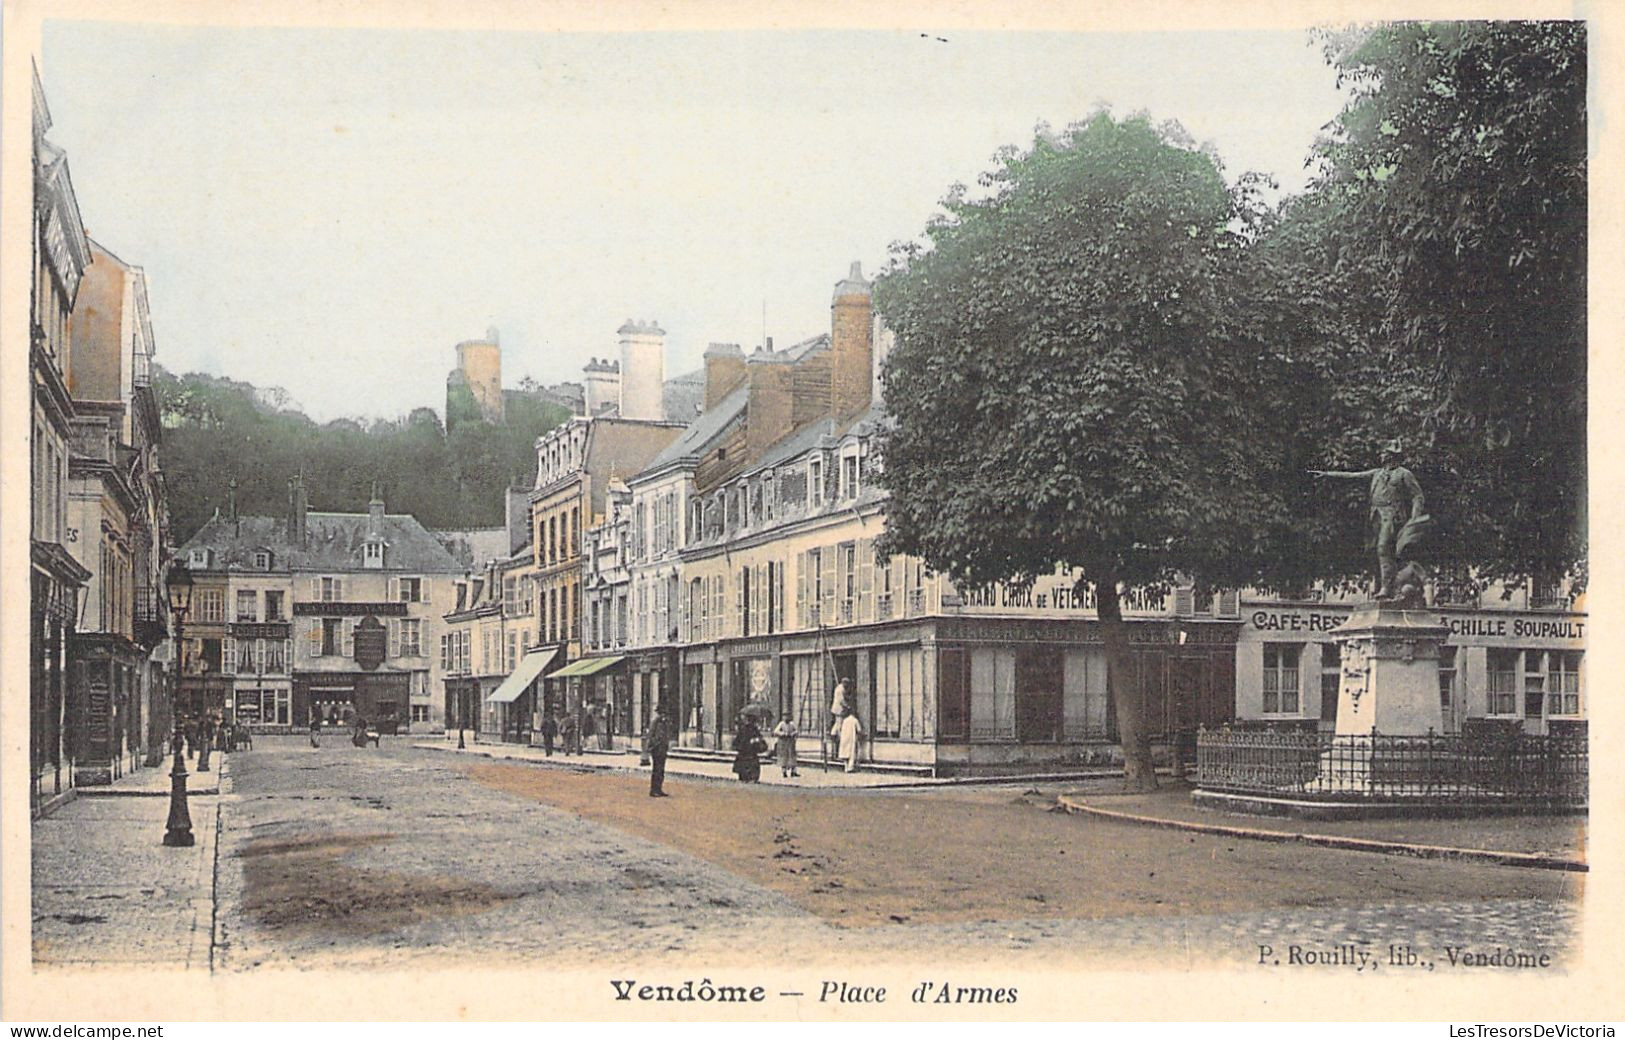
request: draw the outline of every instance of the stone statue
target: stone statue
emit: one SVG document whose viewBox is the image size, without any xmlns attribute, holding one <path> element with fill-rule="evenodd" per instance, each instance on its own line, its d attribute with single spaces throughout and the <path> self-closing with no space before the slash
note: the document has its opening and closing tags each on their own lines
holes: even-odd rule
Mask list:
<svg viewBox="0 0 1625 1040">
<path fill-rule="evenodd" d="M 1422 606 L 1426 570 L 1410 558 L 1433 523 L 1424 510 L 1424 497 L 1419 484 L 1412 472 L 1401 464 L 1404 452 L 1399 441 L 1390 441 L 1383 450 L 1381 467 L 1359 471 L 1310 471 L 1313 476 L 1343 479 L 1370 479 L 1370 519 L 1378 555 L 1380 583 L 1375 599 L 1407 606 Z M 1400 559 L 1407 560 L 1401 568 Z"/>
</svg>

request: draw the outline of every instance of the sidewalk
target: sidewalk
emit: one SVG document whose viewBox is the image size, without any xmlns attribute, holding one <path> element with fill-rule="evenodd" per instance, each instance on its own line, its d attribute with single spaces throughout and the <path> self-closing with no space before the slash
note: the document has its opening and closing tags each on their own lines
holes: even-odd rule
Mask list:
<svg viewBox="0 0 1625 1040">
<path fill-rule="evenodd" d="M 832 761 L 826 771 L 818 760 L 801 759 L 798 777 L 781 778 L 777 763 L 763 762 L 760 782 L 765 785 L 818 789 L 877 789 L 957 786 L 971 784 L 1012 784 L 1055 783 L 1121 775 L 1121 770 L 1099 769 L 1039 774 L 959 777 L 901 777 L 893 773 L 858 770 L 847 774 L 839 763 Z M 559 754 L 548 757 L 542 749 L 516 744 L 470 744 L 460 751 L 452 741 L 433 740 L 412 742 L 414 748 L 528 763 L 556 768 L 649 772 L 649 765 L 640 765 L 636 753 L 591 751 L 567 757 Z M 737 782 L 729 762 L 668 757 L 666 768 L 667 777 L 698 778 Z"/>
<path fill-rule="evenodd" d="M 219 785 L 225 783 L 229 792 L 229 755 L 212 756 L 212 772 L 188 776 L 189 808 L 195 845 L 173 849 L 162 844 L 169 812 L 169 765 L 140 769 L 105 787 L 80 790 L 80 796 L 32 825 L 33 962 L 38 966 L 95 964 L 166 968 L 210 969 L 213 949 L 215 862 L 220 810 Z"/>
<path fill-rule="evenodd" d="M 1193 804 L 1188 786 L 1178 783 L 1147 794 L 1127 794 L 1085 789 L 1063 790 L 1057 802 L 1068 811 L 1126 823 L 1277 842 L 1289 841 L 1426 858 L 1459 859 L 1584 872 L 1587 820 L 1585 816 L 1548 814 L 1496 815 L 1455 818 L 1400 818 L 1357 820 L 1306 820 L 1222 813 Z"/>
</svg>

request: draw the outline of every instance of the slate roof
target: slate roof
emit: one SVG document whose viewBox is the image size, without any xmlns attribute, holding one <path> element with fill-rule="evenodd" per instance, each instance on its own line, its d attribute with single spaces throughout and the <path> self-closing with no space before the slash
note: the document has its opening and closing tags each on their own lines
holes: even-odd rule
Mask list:
<svg viewBox="0 0 1625 1040">
<path fill-rule="evenodd" d="M 670 421 L 690 422 L 702 411 L 705 397 L 705 374 L 703 368 L 666 380 L 662 387 L 663 413 Z"/>
<path fill-rule="evenodd" d="M 748 386 L 742 383 L 710 409 L 704 412 L 685 429 L 681 435 L 653 458 L 644 472 L 663 467 L 686 457 L 698 457 L 744 413 L 748 399 Z"/>
<path fill-rule="evenodd" d="M 306 514 L 307 540 L 303 547 L 291 543 L 286 518 L 244 515 L 236 521 L 219 517 L 210 520 L 180 549 L 183 558 L 194 548 L 210 548 L 214 554 L 214 570 L 238 569 L 253 570 L 253 552 L 267 548 L 273 553 L 273 570 L 338 572 L 363 570 L 362 546 L 366 542 L 372 520 L 367 513 L 332 513 L 311 511 Z M 463 574 L 465 568 L 410 514 L 385 514 L 378 531 L 387 547 L 382 573 L 431 574 Z"/>
</svg>

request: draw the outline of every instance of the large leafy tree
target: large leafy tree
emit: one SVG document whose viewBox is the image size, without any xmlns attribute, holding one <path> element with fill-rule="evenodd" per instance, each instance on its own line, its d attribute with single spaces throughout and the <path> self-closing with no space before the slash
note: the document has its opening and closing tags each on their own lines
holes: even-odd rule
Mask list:
<svg viewBox="0 0 1625 1040">
<path fill-rule="evenodd" d="M 1095 593 L 1130 788 L 1155 786 L 1143 707 L 1132 673 L 1120 597 L 1130 589 L 1160 590 L 1188 575 L 1210 584 L 1252 584 L 1280 565 L 1291 519 L 1281 488 L 1302 482 L 1288 436 L 1273 429 L 1292 368 L 1263 334 L 1271 325 L 1246 249 L 1259 212 L 1247 179 L 1230 188 L 1214 158 L 1193 147 L 1179 128 L 1100 113 L 1060 134 L 1041 132 L 1030 150 L 1002 152 L 975 196 L 956 188 L 920 242 L 899 245 L 875 289 L 876 305 L 898 338 L 885 373 L 887 407 L 897 420 L 884 445 L 889 551 L 919 554 L 932 567 L 964 582 L 1021 581 L 1062 566 L 1079 569 Z"/>
<path fill-rule="evenodd" d="M 1586 40 L 1583 22 L 1457 22 L 1389 24 L 1326 34 L 1322 43 L 1351 99 L 1317 146 L 1317 179 L 1282 225 L 1286 277 L 1320 281 L 1327 296 L 1330 336 L 1300 352 L 1328 379 L 1338 419 L 1324 427 L 1346 435 L 1322 441 L 1324 462 L 1370 466 L 1376 443 L 1394 436 L 1407 441 L 1441 527 L 1443 553 L 1487 579 L 1583 572 L 1586 554 Z"/>
</svg>

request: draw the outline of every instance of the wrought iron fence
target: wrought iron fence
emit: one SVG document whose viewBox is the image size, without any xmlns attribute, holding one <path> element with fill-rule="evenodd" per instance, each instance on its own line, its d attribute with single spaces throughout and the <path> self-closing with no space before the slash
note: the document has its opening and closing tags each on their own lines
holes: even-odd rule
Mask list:
<svg viewBox="0 0 1625 1040">
<path fill-rule="evenodd" d="M 1202 731 L 1197 738 L 1197 786 L 1208 790 L 1337 801 L 1402 801 L 1441 805 L 1504 805 L 1579 808 L 1586 807 L 1589 775 L 1587 742 L 1584 735 L 1559 734 L 1540 736 L 1502 732 L 1414 736 L 1365 735 L 1223 729 Z"/>
</svg>

